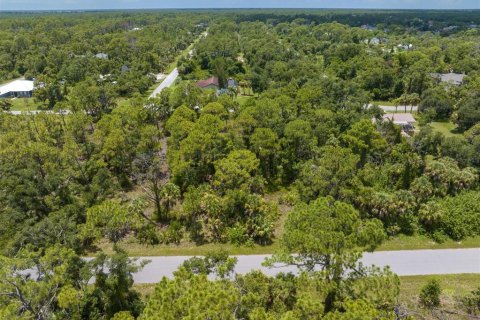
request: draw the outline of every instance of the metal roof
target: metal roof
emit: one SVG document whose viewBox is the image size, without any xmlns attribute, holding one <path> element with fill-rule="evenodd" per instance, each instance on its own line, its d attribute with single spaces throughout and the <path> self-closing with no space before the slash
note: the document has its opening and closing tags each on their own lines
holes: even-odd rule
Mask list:
<svg viewBox="0 0 480 320">
<path fill-rule="evenodd" d="M 34 87 L 34 81 L 28 80 L 15 80 L 4 85 L 0 86 L 0 95 L 3 95 L 10 92 L 20 92 L 33 91 Z"/>
<path fill-rule="evenodd" d="M 398 124 L 404 124 L 415 123 L 416 121 L 412 114 L 410 113 L 388 113 L 383 115 L 383 119 L 386 120 L 391 120 L 393 123 Z"/>
</svg>

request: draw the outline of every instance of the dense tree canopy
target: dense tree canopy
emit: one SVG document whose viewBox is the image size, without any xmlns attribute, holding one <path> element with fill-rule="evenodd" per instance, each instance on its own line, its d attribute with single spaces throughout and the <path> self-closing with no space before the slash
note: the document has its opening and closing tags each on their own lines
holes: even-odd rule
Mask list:
<svg viewBox="0 0 480 320">
<path fill-rule="evenodd" d="M 65 13 L 0 13 L 0 82 L 18 78 L 36 79 L 32 98 L 0 98 L 0 319 L 284 319 L 394 319 L 393 309 L 398 293 L 398 279 L 392 272 L 358 265 L 362 252 L 374 250 L 384 239 L 398 235 L 426 235 L 439 242 L 451 239 L 458 241 L 480 235 L 479 180 L 480 156 L 480 88 L 479 19 L 477 11 L 362 11 L 242 10 L 238 11 L 79 12 Z M 137 242 L 144 245 L 193 245 L 226 243 L 251 247 L 278 244 L 280 249 L 269 262 L 301 266 L 299 274 L 282 274 L 271 278 L 257 271 L 241 275 L 233 274 L 234 259 L 223 253 L 187 261 L 172 279 L 163 279 L 144 303 L 133 287 L 132 273 L 139 269 L 119 247 Z M 391 121 L 382 120 L 384 102 L 397 111 L 414 112 L 419 127 L 408 134 Z M 177 66 L 180 77 L 156 97 L 148 98 L 158 80 Z M 79 257 L 113 244 L 114 255 L 101 254 L 89 263 Z M 462 83 L 440 82 L 438 73 L 461 73 Z M 195 82 L 216 76 L 219 89 L 201 89 Z M 53 112 L 14 115 L 5 111 L 29 109 L 33 105 Z M 446 122 L 457 128 L 444 134 L 437 127 Z M 36 276 L 26 276 L 31 268 L 37 271 Z"/>
</svg>

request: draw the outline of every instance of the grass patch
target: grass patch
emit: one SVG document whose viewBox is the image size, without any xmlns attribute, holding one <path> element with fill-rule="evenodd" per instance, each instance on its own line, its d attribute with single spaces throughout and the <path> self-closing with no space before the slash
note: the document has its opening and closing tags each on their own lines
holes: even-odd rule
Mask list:
<svg viewBox="0 0 480 320">
<path fill-rule="evenodd" d="M 155 288 L 156 284 L 134 284 L 133 286 L 136 291 L 140 293 L 141 297 L 145 300 L 153 293 Z"/>
<path fill-rule="evenodd" d="M 453 240 L 448 240 L 442 243 L 437 243 L 428 237 L 424 235 L 416 235 L 412 236 L 401 235 L 394 237 L 389 239 L 380 246 L 376 251 L 404 250 L 438 249 L 452 249 L 471 248 L 475 248 L 480 247 L 480 236 L 468 238 L 458 242 Z"/>
<path fill-rule="evenodd" d="M 129 99 L 130 98 L 120 97 L 118 99 L 117 97 L 116 103 L 117 101 L 117 106 L 119 107 L 126 106 L 130 104 Z"/>
<path fill-rule="evenodd" d="M 255 245 L 251 247 L 243 246 L 237 246 L 226 243 L 215 243 L 200 245 L 196 245 L 190 242 L 183 242 L 177 245 L 163 245 L 147 246 L 139 244 L 136 239 L 130 238 L 119 243 L 119 246 L 128 252 L 129 256 L 203 256 L 210 252 L 218 250 L 224 250 L 233 255 L 243 255 L 268 254 L 273 252 L 278 249 L 278 242 L 265 246 Z M 112 248 L 112 244 L 105 241 L 96 244 L 100 250 L 108 254 L 113 253 Z"/>
<path fill-rule="evenodd" d="M 430 125 L 434 131 L 442 133 L 445 137 L 461 137 L 463 136 L 461 132 L 460 132 L 455 124 L 449 121 L 436 121 L 438 122 L 434 122 L 430 123 Z"/>
<path fill-rule="evenodd" d="M 27 111 L 38 110 L 40 105 L 41 104 L 37 102 L 32 98 L 15 98 L 10 100 L 12 104 L 11 109 L 11 111 Z"/>
<path fill-rule="evenodd" d="M 465 314 L 464 310 L 460 310 L 457 304 L 456 298 L 466 295 L 473 290 L 480 287 L 480 274 L 455 274 L 451 275 L 401 276 L 400 279 L 400 289 L 399 304 L 407 308 L 408 310 L 416 312 L 418 316 L 412 319 L 440 319 L 432 315 L 432 312 L 419 306 L 419 294 L 422 288 L 429 280 L 434 279 L 439 280 L 442 289 L 441 298 L 441 304 L 440 309 L 457 312 L 461 314 Z M 458 315 L 449 315 L 441 319 L 469 319 Z"/>
<path fill-rule="evenodd" d="M 250 99 L 254 97 L 252 96 L 242 95 L 238 95 L 236 98 L 236 100 L 239 104 L 240 106 L 244 106 L 247 102 Z"/>
</svg>

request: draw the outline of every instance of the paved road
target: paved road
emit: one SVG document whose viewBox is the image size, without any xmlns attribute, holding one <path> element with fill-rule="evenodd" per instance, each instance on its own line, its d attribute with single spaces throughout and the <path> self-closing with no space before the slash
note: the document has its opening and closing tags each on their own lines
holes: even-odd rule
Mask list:
<svg viewBox="0 0 480 320">
<path fill-rule="evenodd" d="M 164 88 L 169 87 L 174 83 L 178 76 L 179 75 L 178 70 L 176 67 L 161 83 L 152 93 L 149 97 L 149 98 L 153 98 L 157 96 Z"/>
<path fill-rule="evenodd" d="M 389 265 L 394 272 L 401 276 L 410 275 L 441 274 L 474 273 L 480 273 L 480 248 L 473 249 L 456 249 L 434 250 L 390 251 L 382 251 L 364 254 L 362 261 L 364 265 L 375 265 L 381 267 Z M 155 283 L 160 281 L 163 276 L 172 277 L 173 273 L 185 259 L 190 258 L 183 256 L 166 257 L 145 257 L 139 258 L 152 261 L 145 266 L 143 270 L 133 276 L 136 283 Z M 243 274 L 253 270 L 260 270 L 269 275 L 274 275 L 280 272 L 294 272 L 297 270 L 293 267 L 279 267 L 270 269 L 260 266 L 267 255 L 247 255 L 245 256 L 237 256 L 238 260 L 235 271 L 236 273 Z"/>
<path fill-rule="evenodd" d="M 28 111 L 7 111 L 6 113 L 12 114 L 13 115 L 17 115 L 28 114 L 33 115 L 41 113 L 51 114 L 55 114 L 59 115 L 64 114 L 71 114 L 71 111 L 69 110 L 62 110 L 54 112 L 55 111 L 49 110 L 32 110 Z"/>
<path fill-rule="evenodd" d="M 391 112 L 396 110 L 399 112 L 405 112 L 405 106 L 398 106 L 396 109 L 395 106 L 378 106 L 382 109 L 387 112 Z M 407 112 L 416 112 L 418 108 L 417 106 L 407 106 Z"/>
<path fill-rule="evenodd" d="M 401 105 L 400 105 L 396 108 L 397 107 L 393 106 L 377 105 L 386 112 L 395 112 L 396 110 L 400 112 L 405 112 L 405 106 Z M 418 110 L 418 106 L 413 106 L 407 105 L 406 108 L 407 112 L 414 112 Z M 372 107 L 374 105 L 370 104 L 369 103 L 368 107 Z"/>
</svg>

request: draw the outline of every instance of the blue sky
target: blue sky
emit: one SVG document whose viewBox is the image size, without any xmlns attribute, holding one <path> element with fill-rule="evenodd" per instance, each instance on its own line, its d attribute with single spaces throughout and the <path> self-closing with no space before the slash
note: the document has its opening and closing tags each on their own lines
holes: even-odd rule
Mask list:
<svg viewBox="0 0 480 320">
<path fill-rule="evenodd" d="M 249 8 L 299 8 L 381 8 L 410 9 L 480 9 L 480 0 L 279 0 L 276 1 L 272 0 L 0 0 L 0 10 L 58 10 L 81 9 L 129 9 L 152 8 L 240 8 L 244 7 Z"/>
</svg>

